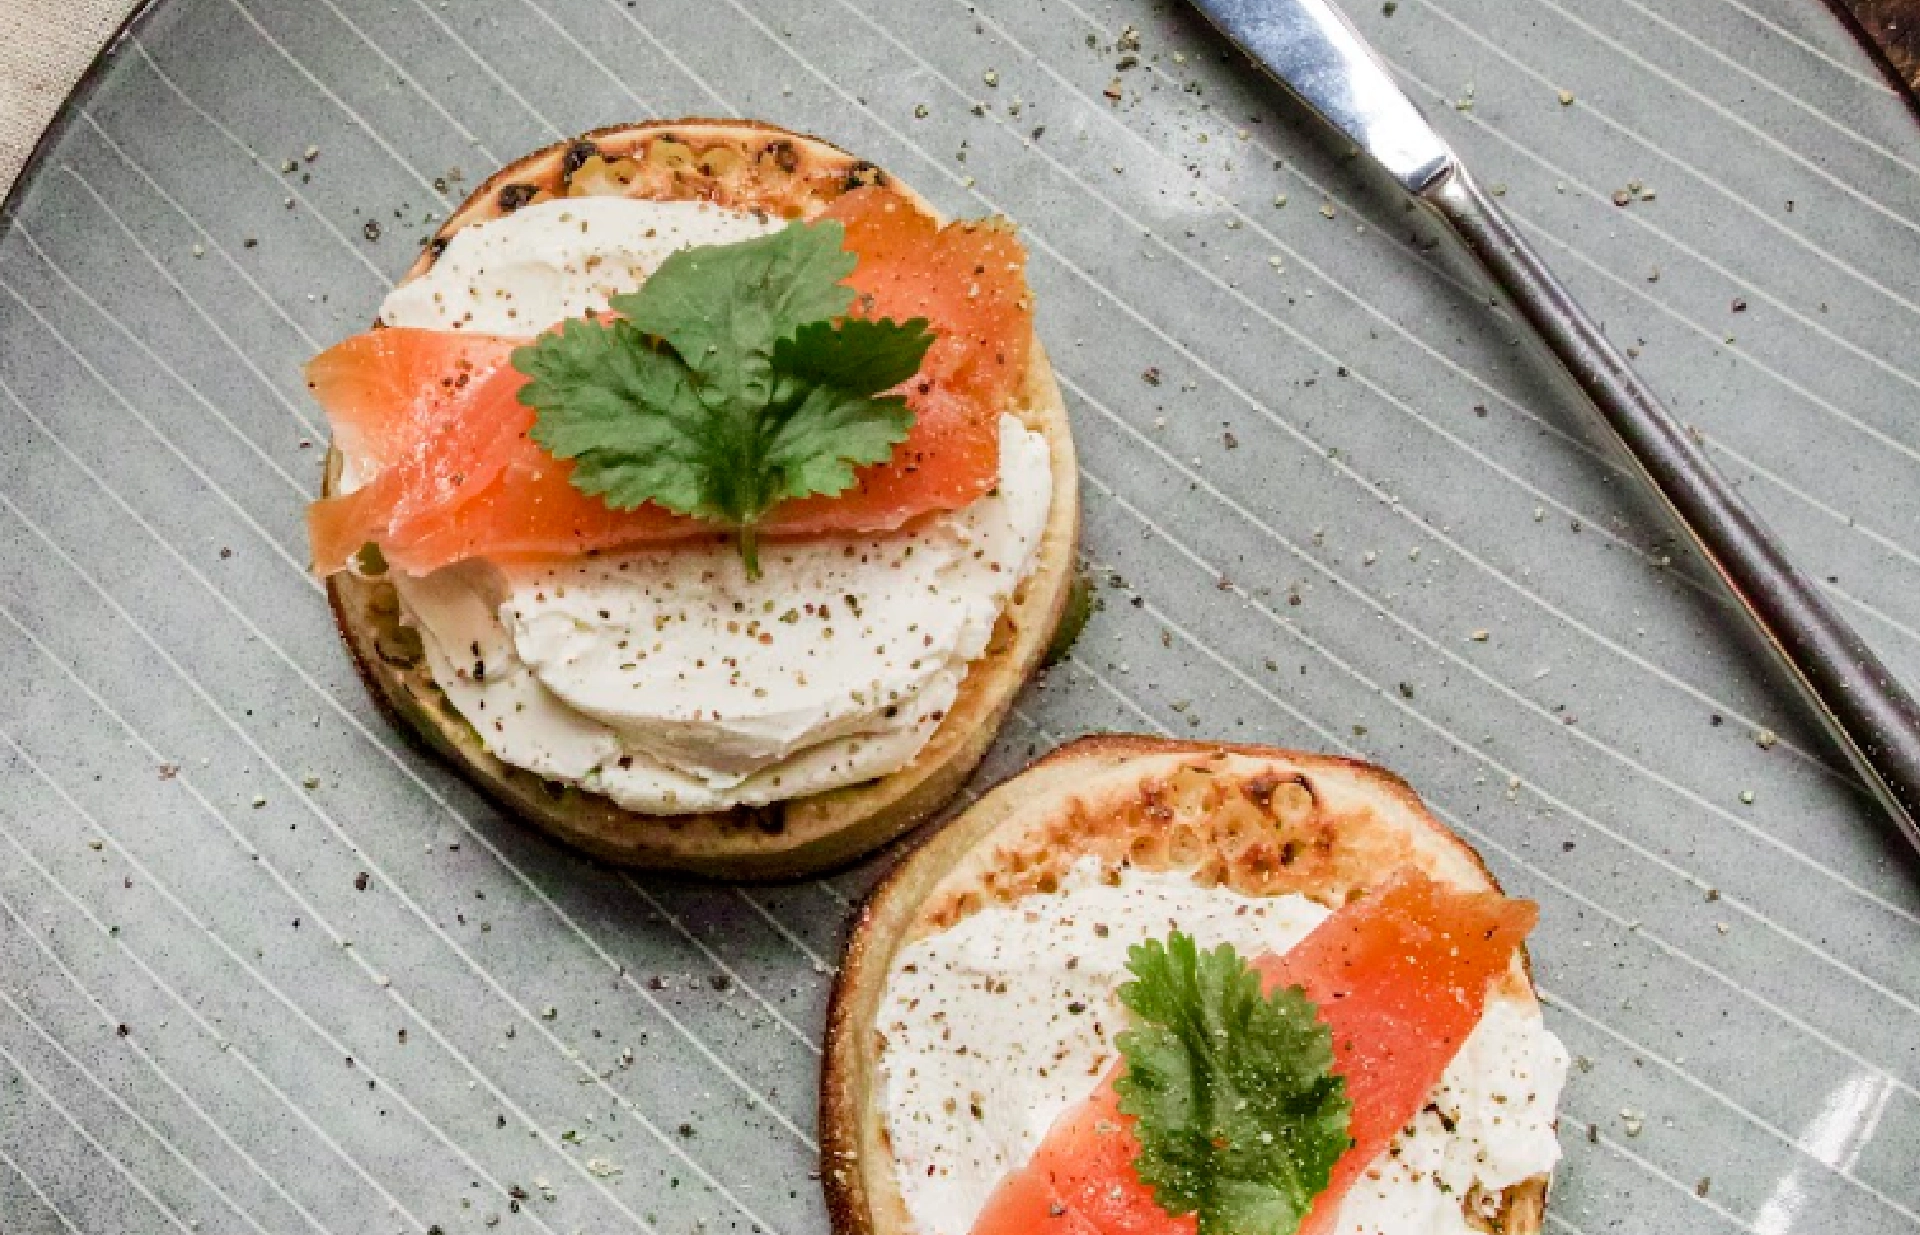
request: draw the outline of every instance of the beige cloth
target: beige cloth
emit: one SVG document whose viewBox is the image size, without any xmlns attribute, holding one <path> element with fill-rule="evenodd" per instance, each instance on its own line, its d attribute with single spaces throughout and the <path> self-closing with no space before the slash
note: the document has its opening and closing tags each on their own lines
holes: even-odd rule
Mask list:
<svg viewBox="0 0 1920 1235">
<path fill-rule="evenodd" d="M 133 0 L 0 0 L 0 194 L 9 188 L 29 152 L 82 71 L 133 5 Z"/>
</svg>

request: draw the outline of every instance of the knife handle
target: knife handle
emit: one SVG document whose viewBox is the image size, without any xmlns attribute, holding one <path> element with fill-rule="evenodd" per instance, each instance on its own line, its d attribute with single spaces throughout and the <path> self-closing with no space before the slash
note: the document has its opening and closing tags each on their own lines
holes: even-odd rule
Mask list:
<svg viewBox="0 0 1920 1235">
<path fill-rule="evenodd" d="M 1911 844 L 1920 850 L 1920 706 L 1804 574 L 1794 566 L 1747 502 L 1715 469 L 1691 437 L 1556 278 L 1503 212 L 1456 162 L 1417 195 L 1441 216 L 1566 368 L 1772 647 Z"/>
</svg>

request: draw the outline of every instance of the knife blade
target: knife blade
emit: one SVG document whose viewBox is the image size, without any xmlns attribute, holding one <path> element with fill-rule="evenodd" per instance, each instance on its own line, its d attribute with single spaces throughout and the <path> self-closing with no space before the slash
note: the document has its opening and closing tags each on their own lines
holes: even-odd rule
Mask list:
<svg viewBox="0 0 1920 1235">
<path fill-rule="evenodd" d="M 1407 192 L 1419 193 L 1456 162 L 1452 151 L 1393 82 L 1369 46 L 1338 9 L 1323 0 L 1194 0 L 1195 6 L 1220 31 L 1331 126 L 1373 157 Z"/>
<path fill-rule="evenodd" d="M 1392 80 L 1386 68 L 1331 0 L 1191 0 L 1202 14 L 1292 94 L 1377 163 L 1453 232 L 1506 297 L 1511 310 L 1534 329 L 1626 449 L 1683 533 L 1691 538 L 1907 841 L 1920 851 L 1920 705 L 1810 579 L 1793 564 L 1751 506 L 1713 467 L 1704 452 L 1620 353 Z"/>
</svg>

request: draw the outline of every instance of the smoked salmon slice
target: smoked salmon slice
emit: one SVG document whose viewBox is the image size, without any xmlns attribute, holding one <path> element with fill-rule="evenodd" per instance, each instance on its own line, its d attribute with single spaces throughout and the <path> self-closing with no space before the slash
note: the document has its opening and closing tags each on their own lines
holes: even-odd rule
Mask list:
<svg viewBox="0 0 1920 1235">
<path fill-rule="evenodd" d="M 1348 1190 L 1424 1106 L 1444 1071 L 1481 1017 L 1489 984 L 1506 971 L 1538 915 L 1535 904 L 1488 892 L 1457 892 L 1409 868 L 1372 893 L 1335 911 L 1292 950 L 1253 961 L 1267 990 L 1300 985 L 1332 1029 L 1335 1070 L 1345 1078 L 1351 1104 L 1350 1145 L 1300 1229 L 1301 1235 L 1327 1235 Z M 1122 1064 L 1110 1071 L 1093 1098 L 1057 1119 L 1030 1161 L 1001 1182 L 972 1228 L 972 1235 L 1189 1235 L 1197 1229 L 1192 1215 L 1176 1218 L 1163 1211 L 1133 1169 L 1139 1147 L 1112 1083 Z"/>
<path fill-rule="evenodd" d="M 508 363 L 517 341 L 488 336 L 464 336 L 396 328 L 358 335 L 316 357 L 307 367 L 308 384 L 329 414 L 339 448 L 364 474 L 354 492 L 314 502 L 308 515 L 316 559 L 336 569 L 365 543 L 403 545 L 431 529 L 488 487 L 532 425 L 532 413 L 514 397 L 524 380 Z"/>
<path fill-rule="evenodd" d="M 367 332 L 326 351 L 308 364 L 308 382 L 328 415 L 339 445 L 360 468 L 359 489 L 313 502 L 308 514 L 314 569 L 323 576 L 345 568 L 366 543 L 376 544 L 390 567 L 418 575 L 473 556 L 510 560 L 563 558 L 600 550 L 713 537 L 723 529 L 652 505 L 619 512 L 570 485 L 571 464 L 548 456 L 529 436 L 534 414 L 516 399 L 525 378 L 508 363 L 522 339 L 394 327 Z M 893 531 L 930 512 L 957 509 L 986 494 L 998 480 L 999 416 L 1011 408 L 1025 376 L 1031 341 L 1031 308 L 1024 275 L 1024 251 L 1009 226 L 990 223 L 937 224 L 892 193 L 862 188 L 840 197 L 827 213 L 845 226 L 847 248 L 860 259 L 847 283 L 858 293 L 855 314 L 899 320 L 925 316 L 937 336 L 916 376 L 897 389 L 915 413 L 913 429 L 887 462 L 860 470 L 854 487 L 841 495 L 795 500 L 774 509 L 761 529 L 764 538 Z"/>
</svg>

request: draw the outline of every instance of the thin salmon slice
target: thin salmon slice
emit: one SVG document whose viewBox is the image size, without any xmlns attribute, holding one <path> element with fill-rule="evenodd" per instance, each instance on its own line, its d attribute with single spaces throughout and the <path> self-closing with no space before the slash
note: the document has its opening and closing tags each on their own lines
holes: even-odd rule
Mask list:
<svg viewBox="0 0 1920 1235">
<path fill-rule="evenodd" d="M 1133 1119 L 1121 1113 L 1111 1071 L 1090 1099 L 1065 1113 L 1053 1124 L 1030 1161 L 999 1184 L 972 1228 L 973 1235 L 1193 1235 L 1198 1226 L 1194 1216 L 1173 1217 L 1160 1208 L 1134 1170 L 1140 1147 L 1132 1131 Z"/>
<path fill-rule="evenodd" d="M 492 402 L 477 397 L 488 380 L 508 367 L 515 341 L 492 336 L 448 334 L 418 330 L 398 329 L 366 332 L 328 350 L 308 363 L 305 372 L 310 389 L 332 419 L 342 449 L 375 471 L 395 463 L 424 440 L 451 448 L 464 434 L 463 416 L 492 409 L 500 390 Z"/>
<path fill-rule="evenodd" d="M 1366 896 L 1335 911 L 1292 950 L 1253 961 L 1268 991 L 1300 985 L 1332 1029 L 1335 1070 L 1345 1078 L 1352 1108 L 1349 1146 L 1300 1229 L 1301 1235 L 1328 1235 L 1344 1195 L 1427 1103 L 1437 1082 L 1481 1017 L 1490 984 L 1504 972 L 1538 916 L 1535 904 L 1494 893 L 1456 891 L 1410 868 Z M 1124 1065 L 1118 1062 L 1092 1098 L 1057 1119 L 1030 1161 L 1001 1182 L 972 1229 L 974 1235 L 1189 1235 L 1197 1228 L 1192 1216 L 1174 1218 L 1160 1208 L 1133 1168 L 1140 1148 L 1112 1083 Z"/>
<path fill-rule="evenodd" d="M 515 397 L 525 379 L 508 364 L 516 340 L 405 329 L 369 331 L 328 350 L 307 365 L 308 384 L 329 414 L 340 448 L 369 476 L 351 493 L 314 502 L 309 511 L 310 531 L 317 554 L 322 545 L 342 545 L 336 567 L 365 543 L 404 544 L 434 527 L 490 486 L 532 424 L 532 413 Z"/>
<path fill-rule="evenodd" d="M 370 476 L 354 493 L 318 500 L 308 512 L 314 567 L 322 576 L 344 568 L 366 543 L 376 543 L 390 566 L 417 575 L 472 556 L 511 560 L 564 558 L 599 550 L 713 538 L 715 526 L 650 505 L 619 512 L 570 485 L 571 464 L 546 455 L 529 437 L 534 415 L 516 399 L 524 379 L 507 361 L 522 339 L 389 327 L 352 338 L 310 361 L 307 375 L 341 445 Z M 840 495 L 790 501 L 772 511 L 762 533 L 769 538 L 894 531 L 926 513 L 960 508 L 988 492 L 998 480 L 999 415 L 1012 407 L 1025 371 L 1032 331 L 1022 248 L 1008 227 L 980 224 L 937 225 L 890 194 L 863 189 L 842 196 L 828 213 L 846 226 L 847 246 L 860 260 L 848 282 L 861 295 L 854 312 L 873 317 L 927 317 L 937 337 L 919 373 L 898 389 L 915 413 L 913 429 L 888 462 L 859 470 L 855 487 Z"/>
</svg>

